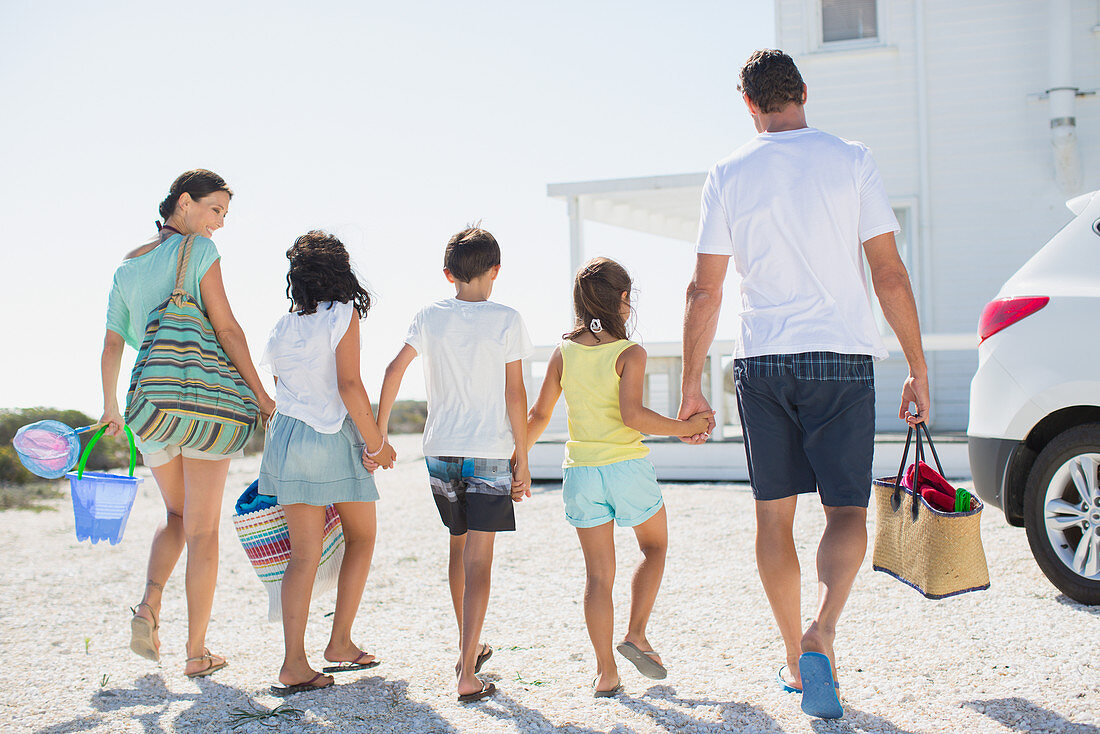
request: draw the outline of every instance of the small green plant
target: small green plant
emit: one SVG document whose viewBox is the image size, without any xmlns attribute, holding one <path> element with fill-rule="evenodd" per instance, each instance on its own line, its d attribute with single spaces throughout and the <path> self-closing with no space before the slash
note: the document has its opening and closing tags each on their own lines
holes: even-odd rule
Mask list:
<svg viewBox="0 0 1100 734">
<path fill-rule="evenodd" d="M 235 729 L 240 726 L 255 721 L 266 727 L 273 728 L 281 723 L 278 719 L 284 719 L 297 722 L 304 714 L 303 710 L 291 707 L 285 703 L 269 710 L 265 708 L 256 706 L 252 701 L 248 701 L 249 708 L 236 708 L 231 710 L 229 721 L 231 728 Z"/>
<path fill-rule="evenodd" d="M 515 680 L 523 685 L 538 686 L 542 686 L 547 685 L 551 682 L 549 681 L 539 679 L 527 680 L 523 678 L 517 674 Z"/>
<path fill-rule="evenodd" d="M 100 681 L 100 688 L 105 688 L 110 680 L 110 674 L 102 674 Z"/>
<path fill-rule="evenodd" d="M 90 651 L 91 637 L 85 637 L 84 642 L 85 654 L 90 656 Z"/>
</svg>

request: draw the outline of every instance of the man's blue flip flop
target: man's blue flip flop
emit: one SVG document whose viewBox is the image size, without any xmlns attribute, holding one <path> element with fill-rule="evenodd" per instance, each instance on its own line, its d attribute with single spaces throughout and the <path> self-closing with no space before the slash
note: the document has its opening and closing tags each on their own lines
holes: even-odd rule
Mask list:
<svg viewBox="0 0 1100 734">
<path fill-rule="evenodd" d="M 843 710 L 837 694 L 837 687 L 832 675 L 831 665 L 827 656 L 821 653 L 809 652 L 801 655 L 799 659 L 799 669 L 803 690 L 801 704 L 802 711 L 810 716 L 825 719 L 834 719 L 843 717 Z"/>
<path fill-rule="evenodd" d="M 789 684 L 783 676 L 783 670 L 788 669 L 788 665 L 782 665 L 777 672 L 777 681 L 784 692 L 802 694 L 802 689 Z"/>
</svg>

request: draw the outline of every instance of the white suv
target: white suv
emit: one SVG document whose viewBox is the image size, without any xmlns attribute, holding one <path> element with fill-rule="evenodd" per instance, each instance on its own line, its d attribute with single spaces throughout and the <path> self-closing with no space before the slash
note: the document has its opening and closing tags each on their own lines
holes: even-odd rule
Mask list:
<svg viewBox="0 0 1100 734">
<path fill-rule="evenodd" d="M 968 435 L 970 463 L 976 492 L 986 503 L 1002 509 L 1010 525 L 1025 526 L 1032 553 L 1047 578 L 1066 595 L 1085 604 L 1100 604 L 1100 338 L 1100 194 L 1099 190 L 1066 202 L 1076 216 L 1014 275 L 982 313 L 979 328 L 979 366 L 971 385 Z"/>
</svg>

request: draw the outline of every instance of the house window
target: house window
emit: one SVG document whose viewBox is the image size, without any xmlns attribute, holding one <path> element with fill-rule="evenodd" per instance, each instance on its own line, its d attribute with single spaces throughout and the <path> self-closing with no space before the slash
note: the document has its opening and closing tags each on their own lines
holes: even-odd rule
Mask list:
<svg viewBox="0 0 1100 734">
<path fill-rule="evenodd" d="M 877 0 L 821 0 L 822 40 L 825 44 L 878 38 Z"/>
</svg>

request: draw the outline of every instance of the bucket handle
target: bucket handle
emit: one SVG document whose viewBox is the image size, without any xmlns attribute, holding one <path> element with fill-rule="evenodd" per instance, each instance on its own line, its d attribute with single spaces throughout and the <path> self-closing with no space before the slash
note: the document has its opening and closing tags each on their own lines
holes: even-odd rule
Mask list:
<svg viewBox="0 0 1100 734">
<path fill-rule="evenodd" d="M 93 435 L 81 456 L 78 466 L 77 478 L 82 479 L 86 463 L 90 455 L 92 449 L 105 432 L 107 425 L 102 425 Z M 133 478 L 136 466 L 136 456 L 137 452 L 134 437 L 132 431 L 127 424 L 123 426 L 128 438 L 130 453 L 129 477 Z"/>
</svg>

